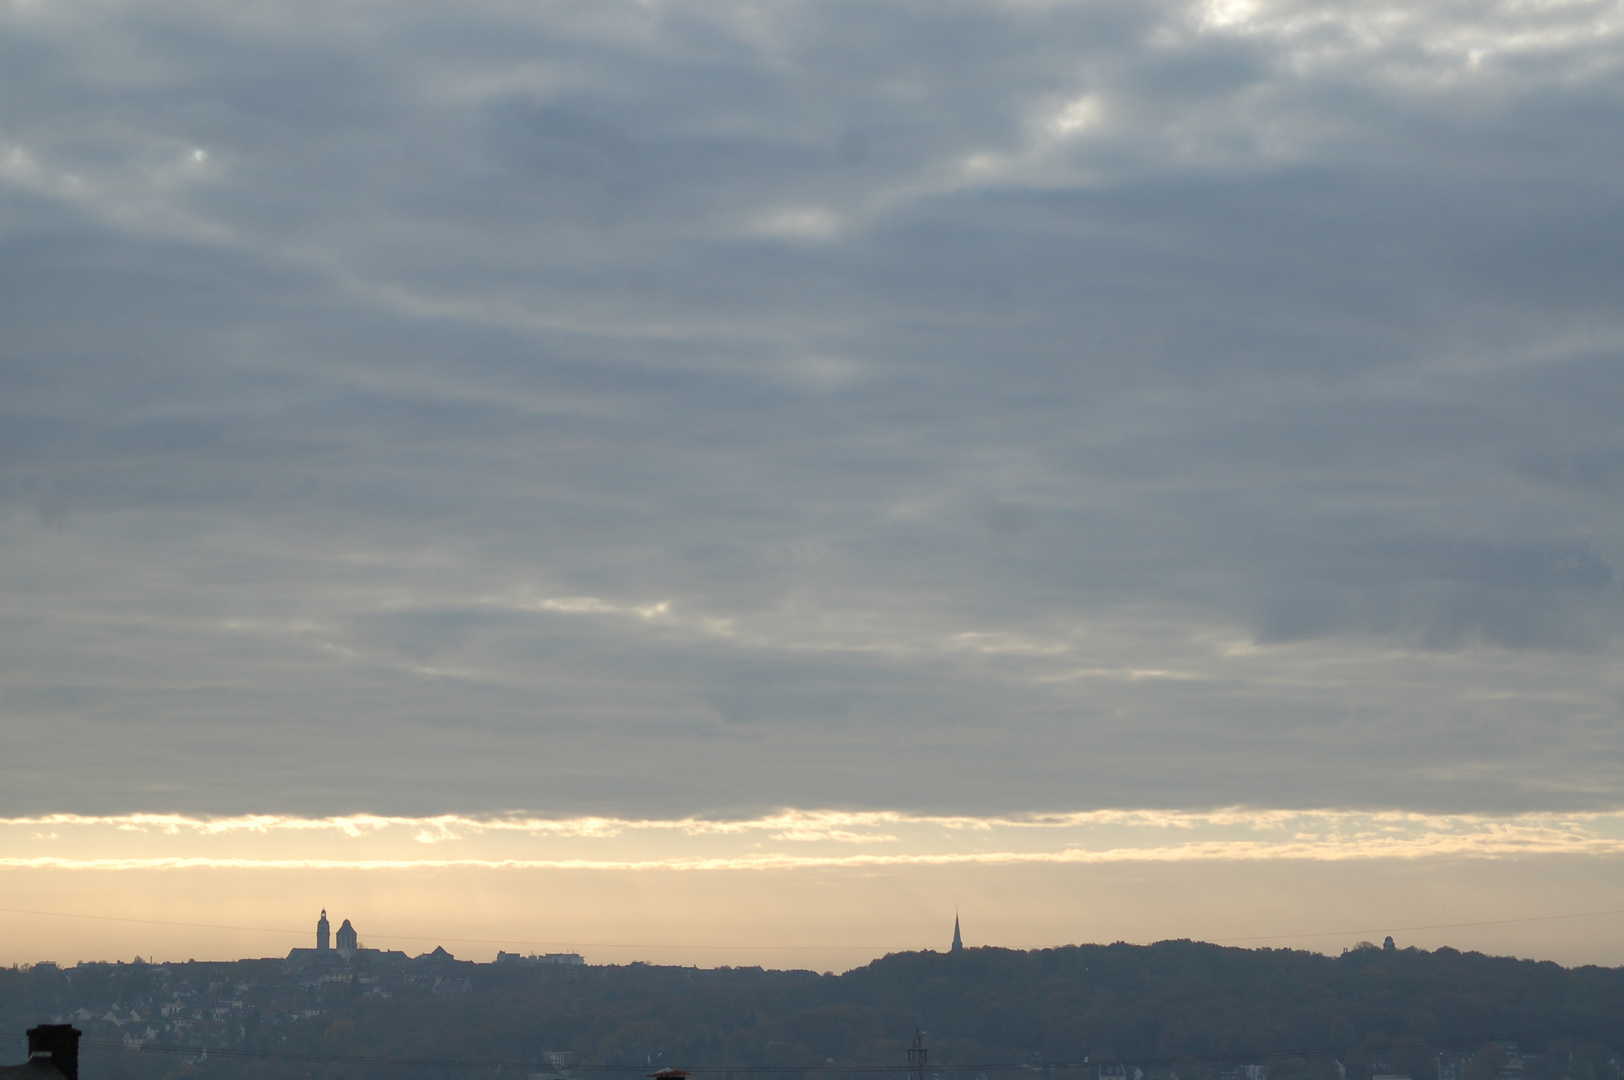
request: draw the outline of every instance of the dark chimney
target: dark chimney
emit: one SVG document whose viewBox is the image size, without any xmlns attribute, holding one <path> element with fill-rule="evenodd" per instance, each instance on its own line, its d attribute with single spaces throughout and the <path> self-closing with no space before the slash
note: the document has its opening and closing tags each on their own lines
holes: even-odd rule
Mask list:
<svg viewBox="0 0 1624 1080">
<path fill-rule="evenodd" d="M 69 1024 L 38 1025 L 27 1030 L 28 1050 L 31 1061 L 36 1054 L 48 1056 L 55 1068 L 69 1080 L 78 1080 L 78 1044 L 82 1033 Z"/>
</svg>

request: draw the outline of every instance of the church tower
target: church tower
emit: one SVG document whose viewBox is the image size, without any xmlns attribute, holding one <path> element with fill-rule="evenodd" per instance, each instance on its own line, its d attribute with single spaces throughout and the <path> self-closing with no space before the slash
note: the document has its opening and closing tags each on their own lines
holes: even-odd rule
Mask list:
<svg viewBox="0 0 1624 1080">
<path fill-rule="evenodd" d="M 324 908 L 317 923 L 317 940 L 316 949 L 321 952 L 328 951 L 330 946 L 330 925 Z"/>
<path fill-rule="evenodd" d="M 955 914 L 955 923 L 951 951 L 955 953 L 963 951 L 963 945 L 960 930 L 959 917 L 957 911 Z"/>
</svg>

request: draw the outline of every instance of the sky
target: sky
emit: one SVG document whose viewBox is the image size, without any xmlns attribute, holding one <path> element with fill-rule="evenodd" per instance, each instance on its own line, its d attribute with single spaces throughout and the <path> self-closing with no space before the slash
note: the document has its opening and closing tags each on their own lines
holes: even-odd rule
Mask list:
<svg viewBox="0 0 1624 1080">
<path fill-rule="evenodd" d="M 0 961 L 267 956 L 307 942 L 322 907 L 380 947 L 583 952 L 589 962 L 765 963 L 841 970 L 898 948 L 945 948 L 956 909 L 972 946 L 1189 938 L 1338 951 L 1365 939 L 1624 965 L 1624 185 L 1624 4 L 1599 0 L 813 2 L 0 0 L 0 910 Z"/>
</svg>

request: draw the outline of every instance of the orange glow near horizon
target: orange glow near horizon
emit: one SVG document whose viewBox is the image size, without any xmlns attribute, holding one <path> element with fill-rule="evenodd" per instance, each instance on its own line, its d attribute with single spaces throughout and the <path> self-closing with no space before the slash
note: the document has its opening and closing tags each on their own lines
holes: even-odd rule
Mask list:
<svg viewBox="0 0 1624 1080">
<path fill-rule="evenodd" d="M 1330 953 L 1392 932 L 1401 946 L 1440 947 L 1549 959 L 1568 964 L 1624 964 L 1624 946 L 1616 933 L 1624 892 L 1612 859 L 1554 854 L 1496 858 L 1437 857 L 1342 860 L 1287 859 L 835 865 L 756 869 L 554 868 L 448 865 L 387 868 L 207 866 L 125 869 L 69 869 L 45 866 L 0 868 L 0 963 L 149 959 L 171 961 L 273 957 L 312 943 L 317 911 L 354 922 L 363 945 L 420 954 L 441 944 L 460 958 L 488 962 L 497 951 L 580 952 L 593 964 L 632 962 L 848 970 L 889 952 L 948 947 L 955 907 L 963 913 L 966 945 L 1035 948 L 1075 943 L 1193 938 L 1246 947 L 1294 947 Z"/>
</svg>

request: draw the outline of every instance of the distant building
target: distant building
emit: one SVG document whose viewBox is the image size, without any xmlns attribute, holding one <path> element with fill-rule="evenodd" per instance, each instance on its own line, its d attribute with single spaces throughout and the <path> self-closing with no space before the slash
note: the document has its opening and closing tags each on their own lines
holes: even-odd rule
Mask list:
<svg viewBox="0 0 1624 1080">
<path fill-rule="evenodd" d="M 317 972 L 339 971 L 356 964 L 373 967 L 402 965 L 408 962 L 407 954 L 399 951 L 360 948 L 358 942 L 358 935 L 349 919 L 344 920 L 336 934 L 336 948 L 331 947 L 330 923 L 324 908 L 317 923 L 315 948 L 295 948 L 290 951 L 284 963 L 289 972 L 297 973 L 312 969 Z"/>
<path fill-rule="evenodd" d="M 585 964 L 583 957 L 576 953 L 553 953 L 524 955 L 499 951 L 495 963 L 507 964 L 576 966 Z"/>
<path fill-rule="evenodd" d="M 963 946 L 958 913 L 956 911 L 955 916 L 955 925 L 952 943 L 950 951 L 955 953 L 963 951 Z"/>
<path fill-rule="evenodd" d="M 528 1074 L 526 1080 L 574 1080 L 575 1075 L 571 1070 L 577 1059 L 576 1053 L 565 1051 L 546 1051 L 542 1054 L 550 1068 Z"/>
<path fill-rule="evenodd" d="M 336 938 L 336 945 L 338 950 L 352 953 L 358 948 L 357 934 L 350 921 L 346 917 L 337 933 Z"/>
<path fill-rule="evenodd" d="M 1220 1080 L 1267 1080 L 1268 1072 L 1268 1067 L 1264 1065 L 1247 1064 L 1238 1066 L 1234 1069 L 1222 1070 L 1219 1074 Z"/>
</svg>

